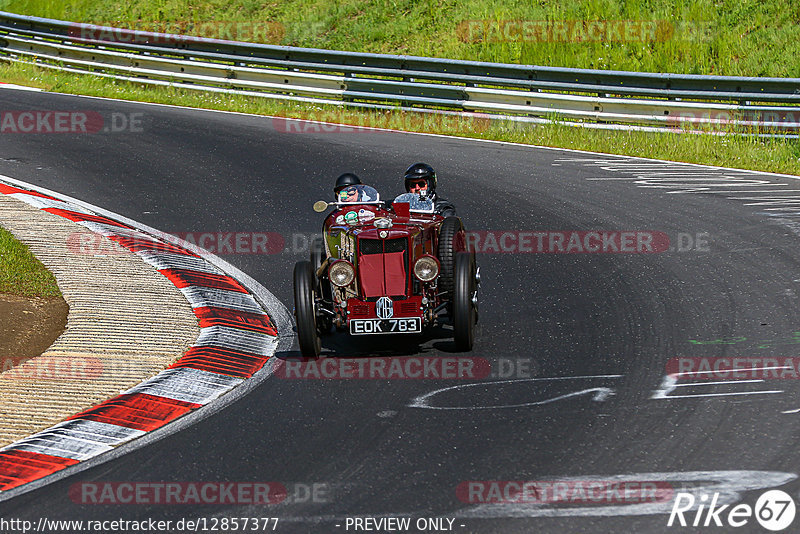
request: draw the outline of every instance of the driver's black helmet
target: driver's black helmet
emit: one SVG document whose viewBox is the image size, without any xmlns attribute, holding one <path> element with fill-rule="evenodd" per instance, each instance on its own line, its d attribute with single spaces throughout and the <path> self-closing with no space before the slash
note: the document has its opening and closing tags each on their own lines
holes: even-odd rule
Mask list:
<svg viewBox="0 0 800 534">
<path fill-rule="evenodd" d="M 353 185 L 361 185 L 362 183 L 359 177 L 352 173 L 344 173 L 339 176 L 336 180 L 334 188 L 334 192 L 337 193 L 346 187 Z"/>
<path fill-rule="evenodd" d="M 415 163 L 408 168 L 405 172 L 404 177 L 405 188 L 407 192 L 410 192 L 410 182 L 415 180 L 424 179 L 427 181 L 428 187 L 428 194 L 430 195 L 434 193 L 436 189 L 437 181 L 435 170 L 430 165 L 423 163 Z"/>
</svg>

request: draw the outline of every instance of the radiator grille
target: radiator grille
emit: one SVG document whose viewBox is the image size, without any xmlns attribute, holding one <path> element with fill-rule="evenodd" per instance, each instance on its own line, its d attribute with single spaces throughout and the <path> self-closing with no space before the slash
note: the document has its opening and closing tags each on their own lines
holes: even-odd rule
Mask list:
<svg viewBox="0 0 800 534">
<path fill-rule="evenodd" d="M 406 250 L 407 238 L 397 238 L 395 239 L 385 240 L 385 253 L 403 252 Z"/>
<path fill-rule="evenodd" d="M 409 302 L 395 301 L 394 305 L 398 310 L 401 315 L 415 315 L 420 313 L 420 307 L 418 303 L 414 301 Z"/>
<path fill-rule="evenodd" d="M 369 306 L 364 304 L 357 304 L 350 307 L 351 316 L 367 316 L 369 313 Z"/>
<path fill-rule="evenodd" d="M 360 252 L 365 255 L 378 254 L 383 252 L 382 244 L 382 240 L 372 239 L 361 239 L 359 242 Z"/>
</svg>

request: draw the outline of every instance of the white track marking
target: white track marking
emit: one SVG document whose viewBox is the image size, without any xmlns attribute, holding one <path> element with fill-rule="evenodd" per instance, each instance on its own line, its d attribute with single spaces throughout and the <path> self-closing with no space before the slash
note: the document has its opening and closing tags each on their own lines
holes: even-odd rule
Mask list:
<svg viewBox="0 0 800 534">
<path fill-rule="evenodd" d="M 697 398 L 708 397 L 735 396 L 769 394 L 779 394 L 785 392 L 782 390 L 768 390 L 737 392 L 719 393 L 710 393 L 686 395 L 670 395 L 677 387 L 700 386 L 716 384 L 738 384 L 743 383 L 766 382 L 762 379 L 736 380 L 723 381 L 710 383 L 708 382 L 693 382 L 681 384 L 677 383 L 679 378 L 686 375 L 693 376 L 701 374 L 712 374 L 719 373 L 722 371 L 688 371 L 690 372 L 673 373 L 664 376 L 658 389 L 654 390 L 650 397 L 651 400 Z M 756 367 L 738 370 L 747 372 L 786 369 L 790 369 L 786 366 Z"/>
<path fill-rule="evenodd" d="M 43 92 L 43 89 L 38 88 L 19 85 L 2 82 L 0 82 L 0 89 L 17 90 L 22 91 L 39 92 Z"/>
<path fill-rule="evenodd" d="M 716 167 L 629 157 L 625 159 L 618 156 L 607 156 L 600 158 L 557 158 L 554 163 L 560 166 L 567 162 L 580 164 L 586 167 L 595 167 L 611 173 L 617 173 L 623 176 L 606 176 L 585 178 L 589 181 L 628 181 L 641 188 L 658 189 L 667 194 L 720 194 L 731 200 L 744 201 L 744 205 L 761 207 L 759 214 L 773 216 L 772 222 L 800 235 L 800 226 L 791 218 L 798 216 L 797 210 L 800 206 L 800 190 L 796 189 L 796 182 L 790 182 L 786 179 L 797 180 L 797 176 Z M 780 178 L 779 182 L 763 180 L 767 177 Z"/>
<path fill-rule="evenodd" d="M 696 387 L 701 386 L 718 385 L 736 383 L 759 383 L 765 381 L 762 379 L 753 379 L 749 380 L 732 380 L 724 381 L 708 382 L 696 383 L 676 384 L 675 387 Z"/>
<path fill-rule="evenodd" d="M 465 384 L 438 389 L 414 398 L 408 407 L 438 410 L 476 410 L 510 408 L 543 405 L 572 397 L 593 394 L 592 400 L 596 402 L 603 402 L 610 396 L 614 394 L 614 390 L 606 387 L 600 387 L 588 388 L 543 400 L 517 404 L 482 406 L 433 406 L 429 404 L 432 397 L 447 391 L 460 390 L 473 387 L 491 387 L 501 384 L 528 382 L 541 382 L 580 379 L 598 379 L 621 378 L 623 375 L 591 375 L 592 376 L 556 377 L 521 379 Z"/>
<path fill-rule="evenodd" d="M 744 392 L 714 393 L 685 395 L 670 395 L 662 398 L 671 399 L 680 399 L 690 398 L 711 397 L 736 396 L 756 395 L 771 394 L 780 394 L 785 392 L 782 390 L 762 390 L 764 391 Z"/>
<path fill-rule="evenodd" d="M 555 160 L 560 165 L 565 162 L 579 163 L 589 167 L 595 167 L 610 173 L 617 173 L 625 176 L 608 176 L 586 178 L 590 181 L 629 181 L 638 187 L 664 190 L 668 194 L 705 194 L 709 193 L 734 195 L 751 194 L 781 194 L 780 198 L 758 197 L 751 199 L 766 204 L 796 204 L 800 199 L 793 197 L 785 197 L 786 193 L 797 192 L 797 189 L 774 189 L 778 187 L 792 187 L 789 182 L 775 182 L 755 177 L 754 173 L 765 176 L 787 178 L 788 176 L 769 173 L 756 173 L 743 170 L 706 167 L 702 170 L 677 162 L 667 162 L 619 161 L 615 159 L 564 158 Z M 745 191 L 730 190 L 739 187 L 749 189 Z M 765 190 L 760 190 L 756 188 L 770 188 Z"/>
</svg>

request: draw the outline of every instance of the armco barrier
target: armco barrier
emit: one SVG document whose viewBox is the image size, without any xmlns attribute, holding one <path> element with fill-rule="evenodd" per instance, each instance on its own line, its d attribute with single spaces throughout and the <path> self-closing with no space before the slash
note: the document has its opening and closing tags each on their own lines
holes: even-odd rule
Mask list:
<svg viewBox="0 0 800 534">
<path fill-rule="evenodd" d="M 574 69 L 313 49 L 250 43 L 104 27 L 0 12 L 0 53 L 10 60 L 145 83 L 362 107 L 401 109 L 432 109 L 485 114 L 498 118 L 563 120 L 575 125 L 596 126 L 612 123 L 682 131 L 686 128 L 737 129 L 782 136 L 800 130 L 800 91 L 800 79 L 708 76 Z"/>
</svg>

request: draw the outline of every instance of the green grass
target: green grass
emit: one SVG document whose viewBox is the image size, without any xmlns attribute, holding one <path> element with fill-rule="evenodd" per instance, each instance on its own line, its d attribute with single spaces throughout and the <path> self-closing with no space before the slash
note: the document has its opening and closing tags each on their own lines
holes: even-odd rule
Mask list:
<svg viewBox="0 0 800 534">
<path fill-rule="evenodd" d="M 633 2 L 621 0 L 566 0 L 562 1 L 496 0 L 490 3 L 480 0 L 139 0 L 130 3 L 115 0 L 0 0 L 0 10 L 74 21 L 192 33 L 213 37 L 229 35 L 234 21 L 254 25 L 239 27 L 239 40 L 264 40 L 278 44 L 358 51 L 407 54 L 475 60 L 568 67 L 728 75 L 800 77 L 800 38 L 800 2 L 769 0 L 648 0 Z M 530 32 L 528 38 L 497 39 L 498 20 L 558 23 L 598 21 L 639 21 L 656 23 L 655 30 L 642 37 L 610 34 L 614 39 L 583 38 L 572 30 L 564 37 L 542 41 Z M 481 41 L 479 33 L 465 32 L 465 21 L 486 21 L 488 30 Z"/>
<path fill-rule="evenodd" d="M 28 249 L 29 248 L 14 238 L 11 233 L 0 227 L 0 294 L 9 294 L 28 297 L 60 297 L 61 293 L 54 277 Z"/>
<path fill-rule="evenodd" d="M 719 0 L 714 3 L 689 0 L 652 0 L 636 3 L 617 0 L 586 0 L 557 3 L 498 0 L 490 6 L 476 0 L 295 0 L 267 3 L 260 0 L 143 0 L 128 3 L 106 0 L 0 0 L 0 8 L 13 12 L 126 27 L 219 36 L 218 31 L 236 29 L 234 25 L 217 23 L 252 22 L 237 35 L 222 35 L 247 40 L 249 31 L 262 25 L 285 28 L 281 35 L 262 31 L 263 40 L 290 45 L 572 67 L 759 76 L 800 76 L 800 39 L 796 38 L 800 13 L 800 3 L 789 4 L 775 0 Z M 452 119 L 436 119 L 415 114 L 342 111 L 337 107 L 277 101 L 266 98 L 235 96 L 134 84 L 19 65 L 0 64 L 0 79 L 53 91 L 204 108 L 339 122 L 664 159 L 800 175 L 800 145 L 798 141 L 735 136 L 702 136 L 673 133 L 609 132 L 555 124 L 535 127 Z M 677 21 L 676 34 L 664 33 L 659 25 L 659 39 L 622 42 L 466 42 L 458 26 L 464 21 L 483 19 L 540 21 L 605 20 Z"/>
<path fill-rule="evenodd" d="M 737 136 L 720 136 L 673 133 L 619 132 L 601 131 L 555 124 L 540 126 L 521 126 L 513 124 L 455 118 L 432 117 L 417 113 L 389 112 L 366 112 L 341 109 L 337 107 L 288 102 L 256 97 L 217 94 L 172 88 L 154 87 L 105 79 L 92 76 L 57 72 L 27 65 L 0 63 L 0 79 L 10 82 L 32 85 L 53 91 L 248 113 L 308 119 L 357 125 L 389 128 L 513 142 L 706 164 L 800 175 L 800 141 Z"/>
</svg>

